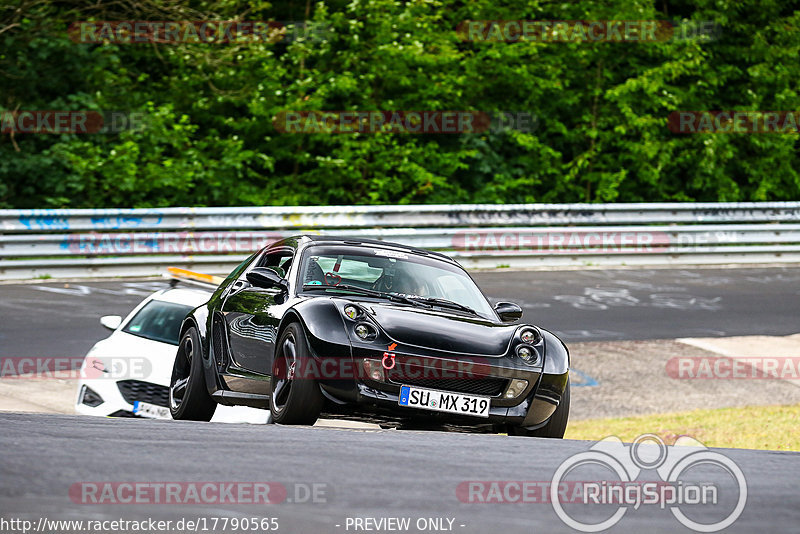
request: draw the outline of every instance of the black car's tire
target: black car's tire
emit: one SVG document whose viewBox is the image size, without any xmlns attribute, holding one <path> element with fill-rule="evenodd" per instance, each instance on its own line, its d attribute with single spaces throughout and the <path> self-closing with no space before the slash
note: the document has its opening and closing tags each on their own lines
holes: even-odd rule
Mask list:
<svg viewBox="0 0 800 534">
<path fill-rule="evenodd" d="M 172 418 L 178 420 L 208 421 L 213 417 L 217 404 L 209 394 L 206 385 L 202 359 L 202 348 L 196 328 L 190 327 L 181 338 L 173 367 L 169 390 L 169 405 Z"/>
<path fill-rule="evenodd" d="M 529 430 L 522 427 L 513 427 L 509 428 L 509 435 L 551 438 L 563 438 L 568 422 L 570 403 L 570 383 L 568 379 L 565 389 L 558 406 L 545 425 L 534 430 Z"/>
<path fill-rule="evenodd" d="M 292 425 L 313 425 L 318 418 L 324 403 L 324 398 L 317 382 L 313 377 L 297 377 L 298 362 L 306 362 L 311 357 L 306 337 L 300 323 L 290 323 L 283 331 L 276 346 L 272 372 L 270 409 L 273 423 Z M 303 363 L 299 363 L 300 369 L 306 367 Z"/>
</svg>

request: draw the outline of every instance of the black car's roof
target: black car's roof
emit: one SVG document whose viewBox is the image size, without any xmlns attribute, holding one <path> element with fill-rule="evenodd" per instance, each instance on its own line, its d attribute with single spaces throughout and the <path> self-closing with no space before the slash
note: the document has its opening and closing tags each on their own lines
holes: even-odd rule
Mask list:
<svg viewBox="0 0 800 534">
<path fill-rule="evenodd" d="M 389 249 L 413 252 L 418 254 L 431 256 L 445 260 L 451 263 L 457 263 L 452 258 L 442 253 L 391 242 L 355 237 L 307 234 L 291 237 L 286 239 L 304 239 L 319 244 L 342 245 L 359 245 L 378 246 Z"/>
</svg>

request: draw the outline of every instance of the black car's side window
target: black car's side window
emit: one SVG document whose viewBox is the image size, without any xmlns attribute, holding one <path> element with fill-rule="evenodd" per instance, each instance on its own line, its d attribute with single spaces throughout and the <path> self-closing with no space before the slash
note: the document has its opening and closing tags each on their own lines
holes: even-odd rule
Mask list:
<svg viewBox="0 0 800 534">
<path fill-rule="evenodd" d="M 257 267 L 268 267 L 273 269 L 285 278 L 291 265 L 294 253 L 292 250 L 280 250 L 273 252 L 269 252 L 264 255 L 258 263 Z"/>
<path fill-rule="evenodd" d="M 235 268 L 225 279 L 219 286 L 215 292 L 215 297 L 220 297 L 224 295 L 228 287 L 236 280 L 257 263 L 256 259 L 260 252 L 257 252 L 252 254 Z"/>
</svg>

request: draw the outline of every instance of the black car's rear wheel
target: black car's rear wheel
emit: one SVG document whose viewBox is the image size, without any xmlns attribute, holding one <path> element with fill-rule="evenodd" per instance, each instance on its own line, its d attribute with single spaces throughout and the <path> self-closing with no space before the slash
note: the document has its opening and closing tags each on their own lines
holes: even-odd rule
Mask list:
<svg viewBox="0 0 800 534">
<path fill-rule="evenodd" d="M 529 430 L 522 427 L 512 427 L 508 429 L 510 435 L 552 438 L 563 438 L 567 426 L 569 413 L 570 401 L 570 383 L 568 379 L 564 392 L 556 409 L 546 424 L 543 426 L 534 430 Z"/>
<path fill-rule="evenodd" d="M 271 387 L 272 394 L 270 405 L 273 422 L 281 424 L 313 425 L 319 417 L 324 400 L 317 381 L 313 377 L 303 376 L 302 370 L 310 357 L 307 341 L 302 328 L 298 323 L 291 323 L 285 329 L 279 339 L 273 364 Z"/>
<path fill-rule="evenodd" d="M 173 367 L 169 391 L 169 407 L 173 419 L 184 420 L 208 421 L 212 418 L 216 408 L 216 403 L 209 394 L 206 385 L 203 367 L 200 341 L 196 328 L 190 327 L 181 338 Z"/>
</svg>

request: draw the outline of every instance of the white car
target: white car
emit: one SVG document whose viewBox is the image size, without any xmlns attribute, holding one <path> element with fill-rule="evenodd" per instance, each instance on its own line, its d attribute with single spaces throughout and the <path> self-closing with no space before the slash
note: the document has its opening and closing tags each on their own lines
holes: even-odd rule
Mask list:
<svg viewBox="0 0 800 534">
<path fill-rule="evenodd" d="M 100 319 L 101 324 L 114 332 L 109 337 L 96 343 L 85 357 L 82 365 L 75 403 L 76 413 L 88 415 L 122 417 L 171 418 L 168 402 L 169 385 L 175 356 L 177 351 L 179 329 L 182 321 L 190 310 L 206 302 L 211 295 L 210 291 L 191 287 L 174 287 L 155 292 L 138 305 L 127 317 L 105 316 Z M 252 408 L 219 406 L 212 421 L 223 422 L 266 423 L 270 412 Z"/>
</svg>

